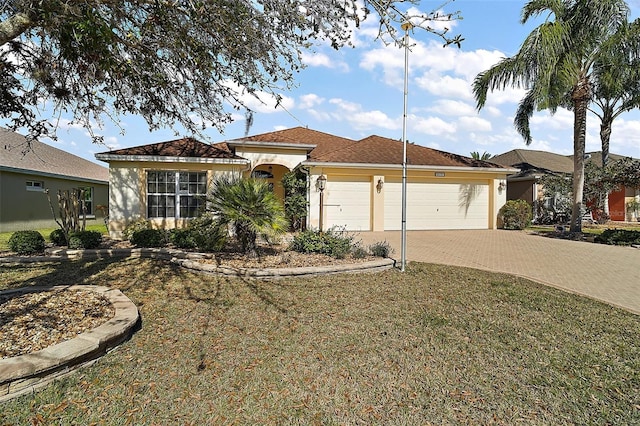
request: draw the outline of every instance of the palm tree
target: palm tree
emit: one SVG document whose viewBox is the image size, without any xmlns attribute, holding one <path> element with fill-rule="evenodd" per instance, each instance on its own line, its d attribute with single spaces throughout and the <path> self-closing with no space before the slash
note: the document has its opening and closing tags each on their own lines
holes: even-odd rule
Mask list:
<svg viewBox="0 0 640 426">
<path fill-rule="evenodd" d="M 489 160 L 492 156 L 491 154 L 485 151 L 481 154 L 477 151 L 474 151 L 470 152 L 470 154 L 472 159 L 484 161 Z"/>
<path fill-rule="evenodd" d="M 584 184 L 584 170 L 587 108 L 592 99 L 592 73 L 595 61 L 600 57 L 603 43 L 622 25 L 627 22 L 629 10 L 624 0 L 531 0 L 524 6 L 521 21 L 524 25 L 530 18 L 546 14 L 548 18 L 527 36 L 520 49 L 513 57 L 507 58 L 477 76 L 473 84 L 473 89 L 479 110 L 485 105 L 489 91 L 504 89 L 508 86 L 525 88 L 527 92 L 517 108 L 514 124 L 528 146 L 532 141 L 529 122 L 534 111 L 548 109 L 554 114 L 558 107 L 567 107 L 574 112 L 573 138 L 574 146 L 574 169 L 571 231 L 581 232 L 581 215 Z"/>
<path fill-rule="evenodd" d="M 621 114 L 636 108 L 640 107 L 640 67 L 638 63 L 637 53 L 639 48 L 638 43 L 640 39 L 640 20 L 636 20 L 620 27 L 616 33 L 605 42 L 600 56 L 594 64 L 593 76 L 594 80 L 594 95 L 593 106 L 588 109 L 600 119 L 600 135 L 602 150 L 602 170 L 606 169 L 608 163 L 610 140 L 613 122 Z M 604 196 L 604 212 L 608 214 L 608 196 Z"/>
<path fill-rule="evenodd" d="M 267 182 L 261 179 L 247 179 L 226 175 L 222 175 L 213 180 L 207 199 L 207 210 L 211 211 L 223 225 L 231 225 L 237 239 L 245 253 L 255 256 L 257 247 L 256 242 L 259 234 L 270 236 L 280 234 L 286 231 L 287 221 L 281 204 L 270 188 Z"/>
</svg>

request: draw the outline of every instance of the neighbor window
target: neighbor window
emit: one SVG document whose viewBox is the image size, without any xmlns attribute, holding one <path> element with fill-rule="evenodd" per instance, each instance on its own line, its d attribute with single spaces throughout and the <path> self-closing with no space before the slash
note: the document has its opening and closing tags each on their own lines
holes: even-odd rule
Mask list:
<svg viewBox="0 0 640 426">
<path fill-rule="evenodd" d="M 80 190 L 84 190 L 84 194 L 85 214 L 88 215 L 92 215 L 94 214 L 93 205 L 93 187 L 83 187 L 85 188 L 80 188 Z"/>
<path fill-rule="evenodd" d="M 191 218 L 196 216 L 203 203 L 207 183 L 206 172 L 185 172 L 163 171 L 147 171 L 147 218 Z"/>
<path fill-rule="evenodd" d="M 29 191 L 36 191 L 40 192 L 44 191 L 44 182 L 42 181 L 33 181 L 30 180 L 26 181 L 26 190 Z"/>
</svg>

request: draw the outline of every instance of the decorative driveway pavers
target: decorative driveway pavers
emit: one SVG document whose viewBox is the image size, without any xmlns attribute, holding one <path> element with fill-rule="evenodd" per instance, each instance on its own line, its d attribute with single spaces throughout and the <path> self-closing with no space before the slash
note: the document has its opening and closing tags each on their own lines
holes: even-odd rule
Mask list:
<svg viewBox="0 0 640 426">
<path fill-rule="evenodd" d="M 491 230 L 456 230 L 452 231 L 407 231 L 407 260 L 461 266 L 518 275 L 535 281 L 594 298 L 626 309 L 640 315 L 640 249 L 628 247 L 614 246 L 544 237 L 521 231 Z M 387 240 L 395 250 L 393 258 L 400 259 L 401 231 L 363 232 L 358 234 L 364 245 Z"/>
</svg>

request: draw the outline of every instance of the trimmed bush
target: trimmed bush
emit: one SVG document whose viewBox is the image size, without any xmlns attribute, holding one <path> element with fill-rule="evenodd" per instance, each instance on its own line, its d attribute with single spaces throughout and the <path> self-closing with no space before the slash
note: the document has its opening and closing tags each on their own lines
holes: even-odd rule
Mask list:
<svg viewBox="0 0 640 426">
<path fill-rule="evenodd" d="M 166 243 L 166 234 L 164 230 L 154 229 L 142 229 L 133 232 L 130 239 L 130 242 L 137 247 L 152 248 L 163 247 Z"/>
<path fill-rule="evenodd" d="M 390 244 L 386 240 L 382 242 L 377 242 L 369 246 L 369 250 L 373 256 L 385 258 L 389 258 L 394 251 Z"/>
<path fill-rule="evenodd" d="M 333 228 L 325 232 L 321 232 L 313 230 L 304 231 L 296 235 L 293 240 L 290 247 L 291 250 L 303 253 L 316 253 L 325 254 L 335 258 L 343 258 L 350 253 L 352 246 L 353 238 L 344 232 L 337 231 Z"/>
<path fill-rule="evenodd" d="M 102 234 L 98 231 L 92 231 L 87 230 L 76 232 L 70 235 L 68 245 L 69 249 L 93 249 L 98 248 L 102 240 Z"/>
<path fill-rule="evenodd" d="M 221 250 L 226 243 L 228 235 L 227 227 L 219 222 L 211 213 L 205 213 L 191 221 L 189 227 L 190 235 L 194 242 L 197 249 L 204 252 L 216 252 Z"/>
<path fill-rule="evenodd" d="M 500 209 L 498 217 L 502 224 L 501 228 L 509 230 L 523 230 L 531 224 L 532 216 L 532 208 L 525 200 L 510 200 Z"/>
<path fill-rule="evenodd" d="M 640 231 L 633 230 L 613 229 L 607 229 L 596 237 L 595 241 L 600 243 L 614 245 L 629 245 L 636 244 L 640 245 Z"/>
<path fill-rule="evenodd" d="M 174 229 L 170 231 L 169 235 L 169 239 L 172 244 L 177 248 L 184 249 L 192 249 L 196 248 L 196 244 L 193 237 L 193 230 L 188 228 L 189 229 Z"/>
<path fill-rule="evenodd" d="M 23 231 L 18 231 L 13 233 L 9 239 L 8 243 L 10 250 L 20 255 L 25 255 L 41 253 L 45 250 L 45 239 L 39 232 L 32 230 L 25 230 Z"/>
<path fill-rule="evenodd" d="M 133 235 L 136 231 L 152 229 L 151 222 L 145 219 L 141 218 L 129 223 L 128 223 L 123 231 L 123 237 L 128 240 L 131 241 Z"/>
<path fill-rule="evenodd" d="M 63 230 L 58 228 L 54 230 L 50 233 L 49 238 L 52 243 L 57 246 L 63 246 L 67 245 L 67 243 L 64 232 Z"/>
</svg>

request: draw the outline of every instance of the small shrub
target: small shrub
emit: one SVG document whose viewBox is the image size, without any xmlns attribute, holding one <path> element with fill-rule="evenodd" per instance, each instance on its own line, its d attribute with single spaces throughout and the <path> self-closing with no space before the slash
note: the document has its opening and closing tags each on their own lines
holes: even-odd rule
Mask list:
<svg viewBox="0 0 640 426">
<path fill-rule="evenodd" d="M 216 252 L 221 250 L 224 246 L 227 240 L 228 234 L 226 226 L 222 224 L 210 213 L 205 213 L 190 222 L 189 228 L 191 235 L 197 249 L 204 252 Z"/>
<path fill-rule="evenodd" d="M 57 246 L 63 246 L 67 245 L 67 243 L 65 235 L 63 230 L 58 228 L 54 230 L 50 233 L 49 238 L 52 243 Z"/>
<path fill-rule="evenodd" d="M 390 244 L 386 240 L 382 242 L 377 242 L 369 246 L 369 250 L 373 256 L 385 258 L 389 258 L 394 251 Z"/>
<path fill-rule="evenodd" d="M 600 243 L 614 245 L 625 245 L 640 244 L 640 231 L 634 230 L 611 229 L 607 229 L 596 237 L 595 241 Z"/>
<path fill-rule="evenodd" d="M 153 248 L 160 247 L 164 246 L 166 242 L 166 234 L 164 230 L 156 229 L 143 229 L 134 231 L 130 239 L 130 242 L 137 247 Z"/>
<path fill-rule="evenodd" d="M 123 231 L 123 237 L 127 240 L 131 241 L 133 235 L 136 231 L 152 229 L 151 222 L 145 219 L 141 218 L 129 223 L 128 223 Z"/>
<path fill-rule="evenodd" d="M 523 230 L 531 224 L 532 216 L 532 208 L 526 201 L 518 199 L 520 200 L 509 200 L 500 210 L 498 216 L 502 223 L 502 228 L 510 230 Z"/>
<path fill-rule="evenodd" d="M 170 231 L 169 238 L 170 242 L 177 248 L 184 249 L 193 249 L 197 247 L 192 234 L 193 230 L 188 228 L 186 229 L 174 229 Z"/>
<path fill-rule="evenodd" d="M 361 259 L 366 257 L 369 256 L 369 252 L 364 248 L 359 245 L 355 245 L 357 246 L 352 247 L 351 252 L 352 256 L 357 259 Z"/>
<path fill-rule="evenodd" d="M 17 253 L 17 254 L 24 255 L 39 253 L 43 252 L 45 248 L 45 239 L 39 232 L 32 230 L 25 230 L 23 231 L 18 231 L 13 233 L 9 239 L 8 243 L 10 250 Z"/>
<path fill-rule="evenodd" d="M 321 232 L 313 230 L 304 231 L 295 236 L 290 248 L 291 250 L 303 253 L 316 253 L 325 254 L 335 258 L 343 258 L 350 252 L 352 247 L 353 237 L 343 231 L 339 231 L 333 228 L 325 232 Z"/>
<path fill-rule="evenodd" d="M 86 230 L 82 231 L 76 232 L 70 235 L 68 245 L 69 249 L 93 249 L 98 248 L 102 240 L 102 234 L 98 231 L 92 231 Z"/>
</svg>

